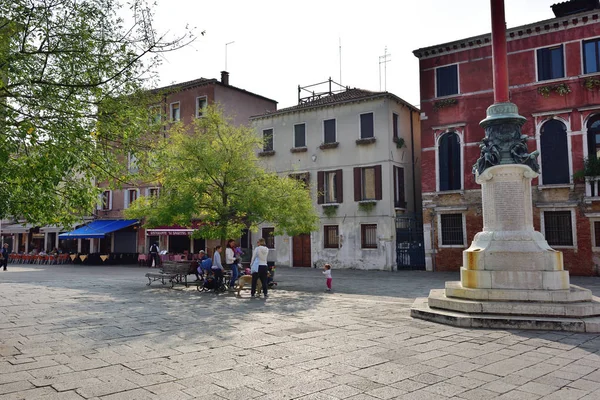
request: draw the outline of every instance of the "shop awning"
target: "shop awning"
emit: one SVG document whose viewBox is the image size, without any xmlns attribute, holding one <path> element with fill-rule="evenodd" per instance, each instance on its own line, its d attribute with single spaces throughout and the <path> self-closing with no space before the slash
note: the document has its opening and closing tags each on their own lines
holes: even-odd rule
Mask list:
<svg viewBox="0 0 600 400">
<path fill-rule="evenodd" d="M 125 228 L 138 223 L 138 220 L 96 220 L 84 226 L 67 233 L 60 234 L 58 239 L 83 239 L 104 238 L 106 234 Z"/>
<path fill-rule="evenodd" d="M 18 224 L 14 224 L 6 225 L 2 224 L 1 229 L 1 233 L 4 234 L 11 234 L 28 233 L 30 229 L 34 228 L 35 226 L 31 224 L 24 224 L 26 225 Z"/>
</svg>

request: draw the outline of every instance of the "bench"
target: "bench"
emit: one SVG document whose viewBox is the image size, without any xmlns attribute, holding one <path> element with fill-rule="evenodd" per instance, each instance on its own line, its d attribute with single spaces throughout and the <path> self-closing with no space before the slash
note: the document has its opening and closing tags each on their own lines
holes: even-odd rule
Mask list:
<svg viewBox="0 0 600 400">
<path fill-rule="evenodd" d="M 167 282 L 171 283 L 171 287 L 174 287 L 175 284 L 183 284 L 187 287 L 188 286 L 187 277 L 190 268 L 189 263 L 176 263 L 164 261 L 162 267 L 158 272 L 154 272 L 146 273 L 145 276 L 149 281 L 147 286 L 150 286 L 152 282 L 156 281 L 160 281 L 164 286 Z"/>
</svg>

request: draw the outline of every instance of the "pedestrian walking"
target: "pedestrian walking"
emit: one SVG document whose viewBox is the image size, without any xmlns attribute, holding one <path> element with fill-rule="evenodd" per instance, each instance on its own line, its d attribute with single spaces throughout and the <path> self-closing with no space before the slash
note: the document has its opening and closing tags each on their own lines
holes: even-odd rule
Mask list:
<svg viewBox="0 0 600 400">
<path fill-rule="evenodd" d="M 331 291 L 332 289 L 332 282 L 331 265 L 329 264 L 325 264 L 323 268 L 324 269 L 323 274 L 325 275 L 326 279 L 326 284 L 327 288 L 326 291 Z"/>
<path fill-rule="evenodd" d="M 159 247 L 157 243 L 153 243 L 151 247 L 150 248 L 150 266 L 159 267 L 160 263 L 159 254 Z"/>
<path fill-rule="evenodd" d="M 221 262 L 221 256 L 222 246 L 219 245 L 214 248 L 213 261 L 212 270 L 216 283 L 215 292 L 218 293 L 222 283 L 223 279 L 223 273 L 224 269 Z"/>
<path fill-rule="evenodd" d="M 1 262 L 1 266 L 2 266 L 4 271 L 7 271 L 7 265 L 10 252 L 8 243 L 4 243 L 4 244 L 1 251 L 2 258 Z"/>
<path fill-rule="evenodd" d="M 229 285 L 230 290 L 233 290 L 236 281 L 237 281 L 239 274 L 239 270 L 236 257 L 236 244 L 234 240 L 230 239 L 227 243 L 227 246 L 225 256 L 225 260 L 227 265 L 231 270 L 231 279 Z"/>
</svg>

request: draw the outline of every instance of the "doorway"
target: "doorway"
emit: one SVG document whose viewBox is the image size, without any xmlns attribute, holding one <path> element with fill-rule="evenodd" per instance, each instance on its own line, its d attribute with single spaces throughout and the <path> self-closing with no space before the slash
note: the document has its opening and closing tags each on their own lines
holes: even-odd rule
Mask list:
<svg viewBox="0 0 600 400">
<path fill-rule="evenodd" d="M 292 250 L 293 254 L 293 267 L 311 267 L 311 243 L 310 234 L 304 234 L 302 235 L 294 236 L 292 244 L 293 248 Z"/>
</svg>

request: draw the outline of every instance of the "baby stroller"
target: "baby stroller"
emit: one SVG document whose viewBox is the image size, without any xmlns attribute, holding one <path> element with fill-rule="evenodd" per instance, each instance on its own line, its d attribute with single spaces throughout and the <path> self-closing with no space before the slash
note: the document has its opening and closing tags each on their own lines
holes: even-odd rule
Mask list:
<svg viewBox="0 0 600 400">
<path fill-rule="evenodd" d="M 269 288 L 273 288 L 277 286 L 277 284 L 274 280 L 275 272 L 275 265 L 269 265 L 268 267 L 267 284 Z"/>
<path fill-rule="evenodd" d="M 199 292 L 203 292 L 214 291 L 223 292 L 227 291 L 227 287 L 225 283 L 225 279 L 222 280 L 219 285 L 216 278 L 214 277 L 212 273 L 206 273 L 201 276 L 202 281 L 198 284 L 197 289 Z"/>
</svg>

